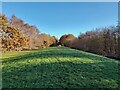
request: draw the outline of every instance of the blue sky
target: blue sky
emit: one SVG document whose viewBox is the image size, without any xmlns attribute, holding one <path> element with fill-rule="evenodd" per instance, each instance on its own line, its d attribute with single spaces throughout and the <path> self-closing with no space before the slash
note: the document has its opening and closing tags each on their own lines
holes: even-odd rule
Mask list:
<svg viewBox="0 0 120 90">
<path fill-rule="evenodd" d="M 26 23 L 37 26 L 37 28 L 41 31 L 39 32 L 45 33 L 56 36 L 58 39 L 61 35 L 70 33 L 76 36 L 78 36 L 80 32 L 85 32 L 93 29 L 96 28 L 114 25 L 117 25 L 118 17 L 118 9 L 117 2 L 81 2 L 77 3 L 69 2 L 60 2 L 62 3 L 56 2 L 38 2 L 20 2 L 12 3 L 14 2 L 8 3 L 10 2 L 4 2 L 2 8 L 3 13 L 9 18 L 14 14 L 19 18 L 20 18 Z"/>
</svg>

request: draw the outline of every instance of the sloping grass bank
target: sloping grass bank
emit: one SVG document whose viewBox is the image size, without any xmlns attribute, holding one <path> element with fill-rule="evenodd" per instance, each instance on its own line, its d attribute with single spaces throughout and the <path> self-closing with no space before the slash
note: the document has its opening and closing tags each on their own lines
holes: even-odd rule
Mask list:
<svg viewBox="0 0 120 90">
<path fill-rule="evenodd" d="M 119 84 L 119 70 L 118 65 L 119 61 L 118 61 L 101 56 L 77 50 L 72 49 L 65 47 L 51 47 L 45 49 L 23 52 L 3 53 L 2 68 L 3 89 L 4 88 L 95 88 L 118 88 Z"/>
</svg>

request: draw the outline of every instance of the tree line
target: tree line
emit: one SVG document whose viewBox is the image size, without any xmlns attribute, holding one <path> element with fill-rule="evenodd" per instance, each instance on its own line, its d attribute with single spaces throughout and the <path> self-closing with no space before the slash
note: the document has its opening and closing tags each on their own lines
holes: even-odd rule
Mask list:
<svg viewBox="0 0 120 90">
<path fill-rule="evenodd" d="M 47 34 L 42 33 L 38 30 L 36 26 L 30 25 L 26 23 L 22 20 L 18 18 L 14 15 L 9 19 L 4 15 L 2 14 L 0 14 L 0 49 L 3 51 L 19 51 L 33 49 L 45 48 L 47 47 L 60 45 L 77 49 L 93 53 L 98 54 L 109 57 L 114 58 L 120 59 L 120 24 L 116 25 L 118 26 L 113 26 L 101 28 L 97 28 L 94 30 L 88 31 L 85 33 L 79 33 L 81 34 L 77 37 L 71 34 L 66 34 L 61 36 L 59 40 L 54 36 L 51 36 Z"/>
<path fill-rule="evenodd" d="M 51 36 L 47 34 L 41 33 L 40 32 L 35 26 L 27 24 L 28 23 L 24 23 L 24 21 L 18 18 L 14 15 L 10 18 L 12 19 L 8 19 L 5 15 L 1 14 L 0 15 L 0 42 L 1 40 L 0 46 L 2 51 L 19 51 L 23 50 L 36 49 L 43 48 L 51 46 L 55 46 L 57 44 L 58 40 L 55 36 Z"/>
<path fill-rule="evenodd" d="M 76 37 L 71 34 L 63 35 L 60 39 L 60 41 L 61 45 L 77 49 L 93 53 L 98 54 L 109 57 L 114 58 L 120 59 L 120 27 L 119 25 L 117 26 L 113 26 L 101 28 L 98 28 L 94 30 L 88 31 L 85 33 L 79 33 L 81 34 L 77 37 Z"/>
</svg>

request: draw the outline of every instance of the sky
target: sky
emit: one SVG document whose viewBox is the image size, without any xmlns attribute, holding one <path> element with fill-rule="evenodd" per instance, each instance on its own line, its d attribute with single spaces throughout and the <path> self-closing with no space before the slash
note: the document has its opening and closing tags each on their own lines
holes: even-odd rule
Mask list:
<svg viewBox="0 0 120 90">
<path fill-rule="evenodd" d="M 81 33 L 79 32 L 85 33 L 83 32 L 89 31 L 96 28 L 102 27 L 106 27 L 114 25 L 117 25 L 118 19 L 118 3 L 116 2 L 3 2 L 2 7 L 2 13 L 6 15 L 9 19 L 13 14 L 17 17 L 21 19 L 26 23 L 30 24 L 31 25 L 35 25 L 40 31 L 42 33 L 51 34 L 49 35 L 55 36 L 58 38 L 65 34 L 69 34 L 69 33 L 74 35 L 77 36 Z"/>
</svg>

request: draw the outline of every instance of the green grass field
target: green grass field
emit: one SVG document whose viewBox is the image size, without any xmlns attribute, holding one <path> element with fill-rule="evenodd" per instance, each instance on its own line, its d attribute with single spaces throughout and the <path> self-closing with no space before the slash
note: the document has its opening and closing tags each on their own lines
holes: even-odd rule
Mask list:
<svg viewBox="0 0 120 90">
<path fill-rule="evenodd" d="M 118 88 L 119 82 L 118 74 L 119 75 L 118 63 L 120 63 L 116 60 L 111 59 L 101 56 L 73 49 L 72 49 L 65 47 L 49 47 L 51 48 L 47 48 L 38 50 L 19 52 L 11 52 L 3 53 L 2 68 L 2 70 L 3 88 L 95 88 Z"/>
</svg>

